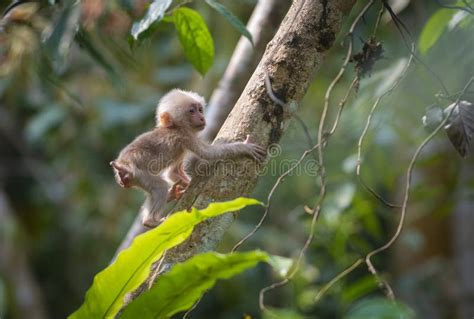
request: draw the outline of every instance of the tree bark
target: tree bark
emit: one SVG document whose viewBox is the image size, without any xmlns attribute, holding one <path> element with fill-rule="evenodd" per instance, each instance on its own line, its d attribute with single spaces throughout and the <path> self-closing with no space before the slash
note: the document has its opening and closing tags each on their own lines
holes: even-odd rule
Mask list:
<svg viewBox="0 0 474 319">
<path fill-rule="evenodd" d="M 247 28 L 252 35 L 254 47 L 248 39 L 242 36 L 237 45 L 222 78 L 219 82 L 217 87 L 213 92 L 209 101 L 206 112 L 207 126 L 202 135 L 207 140 L 212 141 L 215 137 L 232 109 L 262 56 L 267 44 L 273 37 L 284 15 L 288 10 L 290 3 L 288 0 L 260 0 L 257 4 L 247 25 Z"/>
</svg>

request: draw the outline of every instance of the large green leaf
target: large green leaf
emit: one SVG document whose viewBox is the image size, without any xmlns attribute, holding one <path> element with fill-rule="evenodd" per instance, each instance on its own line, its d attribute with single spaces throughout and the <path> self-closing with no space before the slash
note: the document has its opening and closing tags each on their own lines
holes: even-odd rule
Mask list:
<svg viewBox="0 0 474 319">
<path fill-rule="evenodd" d="M 422 54 L 424 54 L 436 43 L 447 27 L 452 17 L 456 10 L 444 9 L 440 9 L 430 18 L 423 29 L 418 42 L 419 49 Z"/>
<path fill-rule="evenodd" d="M 230 11 L 223 5 L 215 0 L 206 0 L 207 3 L 213 8 L 217 11 L 235 28 L 253 44 L 252 36 L 243 23 Z"/>
<path fill-rule="evenodd" d="M 124 319 L 131 318 L 139 318 L 143 319 L 152 318 L 168 318 L 177 313 L 189 309 L 199 299 L 204 292 L 214 286 L 218 279 L 226 279 L 238 274 L 247 269 L 253 267 L 259 262 L 269 261 L 269 255 L 260 251 L 252 251 L 254 252 L 222 254 L 213 252 L 197 255 L 185 262 L 174 266 L 170 271 L 159 276 L 157 282 L 153 287 L 131 303 L 125 308 L 120 318 Z"/>
<path fill-rule="evenodd" d="M 204 75 L 212 64 L 214 56 L 214 46 L 212 37 L 205 22 L 197 12 L 189 8 L 181 7 L 173 12 L 173 20 L 178 32 L 179 38 L 184 50 L 185 54 L 188 59 L 201 74 Z"/>
<path fill-rule="evenodd" d="M 256 199 L 239 198 L 228 202 L 210 204 L 207 208 L 200 210 L 193 208 L 191 212 L 183 211 L 175 213 L 165 220 L 160 226 L 137 237 L 129 248 L 119 254 L 116 261 L 95 277 L 92 287 L 87 292 L 84 304 L 68 318 L 105 318 L 114 317 L 123 305 L 123 298 L 129 292 L 137 288 L 148 276 L 152 263 L 160 258 L 165 250 L 169 249 L 183 242 L 191 233 L 194 227 L 199 223 L 209 218 L 218 216 L 225 213 L 239 210 L 249 205 L 261 204 Z"/>
<path fill-rule="evenodd" d="M 131 33 L 134 39 L 137 40 L 141 33 L 145 31 L 154 23 L 159 21 L 163 18 L 166 11 L 172 3 L 172 0 L 154 0 L 150 5 L 146 14 L 144 18 L 138 22 L 134 23 L 132 27 Z"/>
</svg>

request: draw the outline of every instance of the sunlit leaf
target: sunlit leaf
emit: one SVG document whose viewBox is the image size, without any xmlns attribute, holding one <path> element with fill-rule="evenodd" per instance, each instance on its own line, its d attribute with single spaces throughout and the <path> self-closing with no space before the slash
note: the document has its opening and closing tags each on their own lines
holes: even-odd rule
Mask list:
<svg viewBox="0 0 474 319">
<path fill-rule="evenodd" d="M 449 22 L 448 27 L 449 30 L 451 30 L 455 28 L 460 25 L 461 25 L 462 28 L 462 22 L 467 18 L 472 18 L 472 15 L 465 11 L 459 11 L 454 14 Z"/>
<path fill-rule="evenodd" d="M 178 32 L 179 38 L 184 50 L 185 54 L 188 59 L 201 74 L 204 75 L 212 64 L 214 56 L 214 47 L 213 40 L 204 20 L 202 18 L 196 11 L 185 7 L 182 7 L 174 11 L 173 16 L 175 25 Z"/>
<path fill-rule="evenodd" d="M 422 54 L 425 54 L 439 39 L 447 27 L 452 17 L 456 11 L 448 9 L 440 9 L 430 18 L 423 29 L 418 42 L 419 49 Z"/>
<path fill-rule="evenodd" d="M 451 115 L 444 128 L 452 144 L 462 157 L 465 157 L 471 149 L 471 140 L 474 134 L 474 106 L 472 103 L 465 101 L 461 101 L 456 104 L 454 103 L 447 107 L 443 112 L 445 116 Z"/>
<path fill-rule="evenodd" d="M 260 251 L 254 251 L 243 253 L 233 253 L 224 255 L 213 252 L 197 255 L 183 263 L 175 265 L 170 271 L 159 276 L 157 281 L 153 287 L 129 304 L 124 310 L 120 317 L 124 319 L 131 318 L 168 318 L 177 313 L 188 309 L 201 297 L 204 292 L 214 286 L 217 280 L 222 279 L 226 279 L 236 275 L 247 269 L 254 267 L 259 262 L 268 261 L 269 257 L 267 254 Z"/>
<path fill-rule="evenodd" d="M 225 213 L 239 210 L 249 205 L 260 204 L 256 199 L 239 198 L 228 202 L 210 204 L 207 208 L 200 210 L 193 208 L 192 212 L 183 211 L 175 213 L 166 219 L 160 226 L 137 237 L 129 248 L 121 252 L 114 263 L 95 276 L 92 287 L 87 292 L 84 304 L 68 318 L 105 318 L 114 317 L 123 305 L 123 298 L 129 292 L 137 288 L 148 276 L 152 263 L 160 258 L 165 250 L 169 249 L 181 243 L 188 238 L 195 226 L 199 223 L 209 218 L 221 215 Z"/>
<path fill-rule="evenodd" d="M 163 18 L 166 11 L 172 3 L 172 0 L 154 0 L 150 5 L 146 14 L 144 18 L 138 22 L 134 23 L 132 27 L 131 34 L 136 41 L 140 35 L 140 34 L 147 30 L 152 24 L 159 21 Z"/>
<path fill-rule="evenodd" d="M 371 299 L 366 299 L 359 302 L 351 309 L 348 315 L 343 318 L 348 319 L 409 319 L 414 318 L 414 312 L 406 306 L 400 303 L 395 303 L 387 299 L 383 298 L 373 298 Z"/>
<path fill-rule="evenodd" d="M 294 262 L 292 259 L 279 256 L 270 256 L 270 258 L 268 262 L 272 267 L 277 274 L 281 277 L 286 277 L 294 264 Z"/>
<path fill-rule="evenodd" d="M 217 11 L 236 29 L 244 36 L 253 44 L 252 36 L 243 23 L 230 11 L 223 5 L 215 0 L 205 0 L 209 5 Z"/>
</svg>

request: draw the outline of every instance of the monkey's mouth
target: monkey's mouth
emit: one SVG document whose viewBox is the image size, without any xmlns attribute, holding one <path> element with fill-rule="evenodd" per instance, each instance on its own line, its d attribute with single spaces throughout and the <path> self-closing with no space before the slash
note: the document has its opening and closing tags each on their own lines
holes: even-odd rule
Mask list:
<svg viewBox="0 0 474 319">
<path fill-rule="evenodd" d="M 205 124 L 200 124 L 202 125 L 198 125 L 197 124 L 196 129 L 201 130 L 203 130 L 205 128 Z"/>
</svg>

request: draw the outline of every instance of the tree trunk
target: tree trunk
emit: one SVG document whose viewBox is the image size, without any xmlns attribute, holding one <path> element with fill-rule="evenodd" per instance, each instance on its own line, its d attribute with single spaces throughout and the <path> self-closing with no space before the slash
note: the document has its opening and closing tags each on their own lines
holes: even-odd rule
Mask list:
<svg viewBox="0 0 474 319">
<path fill-rule="evenodd" d="M 343 16 L 351 9 L 355 1 L 349 0 L 326 1 L 322 0 L 295 0 L 276 35 L 268 45 L 262 59 L 228 118 L 219 132 L 215 142 L 243 140 L 249 134 L 254 142 L 266 146 L 278 142 L 286 128 L 289 120 L 303 97 L 316 72 L 321 67 L 325 54 L 332 46 L 340 28 Z M 192 204 L 197 207 L 204 207 L 213 201 L 223 201 L 250 194 L 256 183 L 258 175 L 257 169 L 249 159 L 234 162 L 233 170 L 242 174 L 218 171 L 200 187 L 192 187 L 178 204 L 176 209 L 188 208 Z M 225 231 L 234 219 L 232 214 L 228 214 L 204 223 L 196 228 L 190 239 L 175 249 L 167 253 L 167 262 L 182 261 L 197 253 L 215 249 Z M 265 84 L 266 75 L 270 78 L 275 95 L 287 105 L 278 105 L 269 97 Z"/>
<path fill-rule="evenodd" d="M 331 47 L 341 26 L 343 16 L 349 12 L 356 0 L 295 0 L 274 38 L 268 45 L 263 57 L 235 106 L 220 131 L 215 142 L 244 140 L 248 133 L 254 142 L 266 146 L 278 142 L 286 128 L 289 120 L 303 97 L 316 72 L 321 66 L 326 53 Z M 193 176 L 193 184 L 173 210 L 180 210 L 191 206 L 204 207 L 213 201 L 223 201 L 250 194 L 256 183 L 258 175 L 257 166 L 250 160 L 242 159 L 233 163 L 233 173 L 226 169 L 220 169 L 207 179 Z M 203 222 L 197 226 L 188 240 L 168 252 L 161 268 L 166 269 L 173 264 L 187 259 L 196 254 L 215 249 L 227 229 L 235 218 L 231 213 Z M 265 84 L 266 75 L 271 81 L 273 90 L 276 96 L 286 104 L 284 106 L 276 104 L 269 96 Z M 129 297 L 133 299 L 142 292 L 144 285 Z"/>
</svg>

